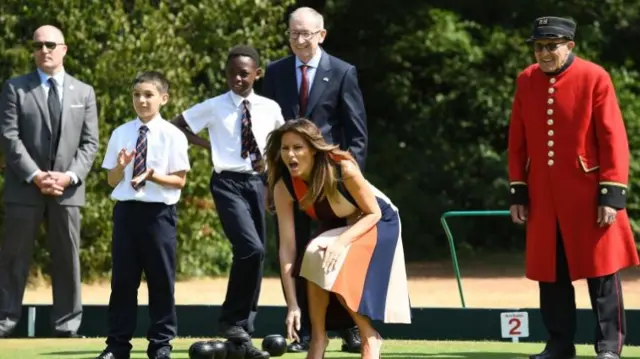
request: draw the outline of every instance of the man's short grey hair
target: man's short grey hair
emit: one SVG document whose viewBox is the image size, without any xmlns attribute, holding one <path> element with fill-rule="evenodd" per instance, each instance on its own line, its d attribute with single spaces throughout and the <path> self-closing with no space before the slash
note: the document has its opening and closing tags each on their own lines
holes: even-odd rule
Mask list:
<svg viewBox="0 0 640 359">
<path fill-rule="evenodd" d="M 308 7 L 300 7 L 291 13 L 289 17 L 289 23 L 295 17 L 299 15 L 306 14 L 313 16 L 319 29 L 324 29 L 324 18 L 319 12 L 312 8 Z"/>
</svg>

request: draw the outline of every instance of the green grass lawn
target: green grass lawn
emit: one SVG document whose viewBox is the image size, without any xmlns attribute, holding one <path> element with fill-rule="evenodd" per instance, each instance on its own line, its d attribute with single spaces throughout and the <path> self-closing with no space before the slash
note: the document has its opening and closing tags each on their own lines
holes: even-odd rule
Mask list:
<svg viewBox="0 0 640 359">
<path fill-rule="evenodd" d="M 498 359 L 527 358 L 527 355 L 541 350 L 542 344 L 499 342 L 445 342 L 423 341 L 401 341 L 387 340 L 383 349 L 383 358 L 400 359 L 440 358 L 459 359 Z M 0 343 L 0 359 L 31 359 L 35 358 L 68 359 L 92 359 L 103 350 L 104 339 L 2 339 Z M 174 345 L 173 359 L 188 359 L 188 349 L 191 344 L 199 339 L 191 338 L 175 340 Z M 325 359 L 338 358 L 359 358 L 358 354 L 344 354 L 340 352 L 340 340 L 332 340 Z M 145 359 L 146 339 L 135 339 L 132 358 Z M 623 354 L 625 359 L 640 359 L 640 347 L 626 347 Z M 592 346 L 583 345 L 578 348 L 579 358 L 594 358 Z M 304 359 L 304 354 L 286 354 L 281 358 L 294 359 Z M 260 346 L 260 340 L 255 340 L 256 345 Z"/>
</svg>

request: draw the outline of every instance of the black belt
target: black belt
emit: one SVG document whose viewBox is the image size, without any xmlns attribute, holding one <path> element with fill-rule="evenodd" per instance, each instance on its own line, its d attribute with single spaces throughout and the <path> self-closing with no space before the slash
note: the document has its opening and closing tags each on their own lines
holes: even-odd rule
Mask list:
<svg viewBox="0 0 640 359">
<path fill-rule="evenodd" d="M 267 177 L 266 172 L 262 174 L 246 172 L 231 171 L 224 170 L 220 172 L 213 171 L 212 177 L 217 177 L 230 179 L 235 180 L 249 180 L 254 178 L 258 178 L 264 183 L 266 183 Z"/>
</svg>

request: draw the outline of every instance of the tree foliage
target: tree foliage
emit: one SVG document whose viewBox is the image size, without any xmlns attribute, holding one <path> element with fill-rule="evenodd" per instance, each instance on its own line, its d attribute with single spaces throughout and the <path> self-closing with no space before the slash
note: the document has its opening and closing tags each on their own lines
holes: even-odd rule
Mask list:
<svg viewBox="0 0 640 359">
<path fill-rule="evenodd" d="M 508 205 L 506 162 L 507 131 L 515 78 L 534 58 L 525 41 L 535 17 L 547 15 L 571 16 L 578 22 L 576 54 L 603 65 L 612 75 L 628 131 L 632 157 L 628 208 L 636 230 L 640 213 L 640 149 L 640 76 L 636 69 L 640 55 L 631 45 L 640 34 L 640 4 L 621 0 L 594 1 L 584 0 L 551 1 L 497 0 L 489 7 L 486 2 L 459 0 L 403 0 L 401 6 L 385 0 L 298 0 L 297 5 L 310 5 L 324 12 L 328 36 L 323 46 L 328 52 L 356 65 L 367 108 L 370 144 L 366 174 L 370 181 L 389 195 L 401 211 L 407 258 L 418 261 L 447 254 L 446 238 L 439 221 L 443 212 L 453 210 L 507 209 Z M 85 279 L 101 277 L 110 271 L 111 200 L 101 164 L 109 134 L 118 125 L 135 116 L 131 107 L 130 84 L 137 71 L 155 69 L 165 72 L 171 81 L 171 100 L 162 113 L 169 118 L 193 104 L 226 91 L 223 69 L 227 49 L 240 42 L 255 45 L 262 54 L 262 65 L 287 54 L 286 18 L 295 0 L 220 0 L 131 1 L 59 0 L 55 8 L 46 0 L 3 0 L 0 5 L 0 80 L 34 70 L 27 42 L 38 25 L 49 23 L 62 27 L 69 47 L 65 66 L 70 73 L 95 86 L 99 105 L 101 149 L 88 182 L 88 207 L 84 210 L 81 254 Z M 207 151 L 191 149 L 192 168 L 179 210 L 179 274 L 183 277 L 226 273 L 230 265 L 230 248 L 222 232 L 208 188 L 211 166 Z M 522 250 L 522 229 L 504 218 L 459 220 L 451 223 L 458 248 L 474 253 L 486 250 Z M 48 264 L 45 247 L 41 244 L 36 256 L 37 271 Z M 271 268 L 275 269 L 276 252 L 269 250 L 268 258 Z M 268 247 L 275 248 L 272 232 Z"/>
<path fill-rule="evenodd" d="M 383 188 L 398 205 L 402 214 L 404 238 L 407 243 L 409 258 L 416 260 L 442 255 L 448 249 L 445 234 L 439 222 L 441 214 L 451 210 L 502 210 L 508 208 L 508 185 L 506 167 L 507 132 L 515 79 L 519 72 L 534 61 L 533 52 L 524 41 L 530 34 L 535 17 L 552 15 L 572 17 L 577 23 L 577 54 L 604 66 L 612 75 L 627 127 L 632 158 L 629 203 L 630 217 L 638 219 L 640 194 L 637 190 L 639 178 L 640 112 L 638 95 L 639 75 L 636 68 L 640 55 L 627 46 L 639 33 L 640 5 L 622 0 L 599 1 L 573 0 L 562 2 L 551 1 L 499 0 L 488 6 L 486 2 L 457 0 L 403 1 L 402 6 L 392 6 L 385 0 L 330 0 L 317 5 L 326 9 L 329 30 L 326 46 L 331 52 L 357 65 L 367 107 L 371 143 L 367 171 L 373 182 Z M 452 222 L 454 237 L 460 248 L 480 252 L 484 250 L 523 250 L 523 228 L 511 224 L 506 217 L 481 219 L 456 220 Z M 638 221 L 633 219 L 633 226 L 638 229 Z"/>
<path fill-rule="evenodd" d="M 48 0 L 30 0 L 28 6 L 20 0 L 5 0 L 0 7 L 0 80 L 35 70 L 28 45 L 34 30 L 42 24 L 54 24 L 62 29 L 69 48 L 64 67 L 71 74 L 95 87 L 100 121 L 100 150 L 87 181 L 87 207 L 83 210 L 81 252 L 82 270 L 86 280 L 105 276 L 110 271 L 111 217 L 113 202 L 109 197 L 111 189 L 106 182 L 106 171 L 100 168 L 110 134 L 117 126 L 136 117 L 132 107 L 131 85 L 136 73 L 147 70 L 158 70 L 164 72 L 171 84 L 169 104 L 161 111 L 167 119 L 198 102 L 228 90 L 223 74 L 227 52 L 234 44 L 245 43 L 256 46 L 265 62 L 285 55 L 288 51 L 281 39 L 285 30 L 284 13 L 291 1 L 282 1 L 278 4 L 268 1 L 199 1 L 179 0 L 167 2 L 138 1 L 130 2 L 120 1 L 108 2 L 93 0 L 59 0 L 55 9 Z M 191 171 L 179 208 L 178 271 L 182 277 L 225 274 L 230 265 L 231 251 L 220 226 L 209 191 L 209 179 L 212 166 L 207 151 L 190 149 Z M 42 271 L 49 262 L 45 244 L 41 237 L 36 256 L 34 271 Z"/>
</svg>

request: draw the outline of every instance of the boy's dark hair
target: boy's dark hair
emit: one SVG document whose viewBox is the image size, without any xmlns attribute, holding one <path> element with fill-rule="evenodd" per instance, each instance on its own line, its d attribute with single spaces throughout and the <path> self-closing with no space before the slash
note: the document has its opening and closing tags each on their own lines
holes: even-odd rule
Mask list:
<svg viewBox="0 0 640 359">
<path fill-rule="evenodd" d="M 133 83 L 133 87 L 140 83 L 153 83 L 161 94 L 168 93 L 169 89 L 169 82 L 163 74 L 157 71 L 146 71 L 137 75 Z"/>
<path fill-rule="evenodd" d="M 250 58 L 255 61 L 256 67 L 260 67 L 259 54 L 255 48 L 249 45 L 235 45 L 229 52 L 227 59 L 227 65 L 230 60 L 236 57 L 241 56 L 245 56 Z"/>
</svg>

